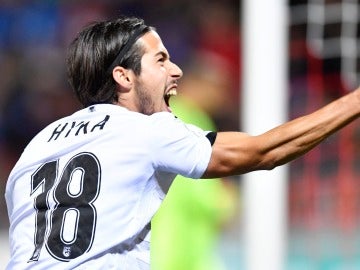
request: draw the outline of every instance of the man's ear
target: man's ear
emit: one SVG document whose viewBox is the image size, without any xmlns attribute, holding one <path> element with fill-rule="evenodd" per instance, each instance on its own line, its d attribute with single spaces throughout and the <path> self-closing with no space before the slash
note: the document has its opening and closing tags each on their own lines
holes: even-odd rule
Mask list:
<svg viewBox="0 0 360 270">
<path fill-rule="evenodd" d="M 131 89 L 133 82 L 132 74 L 131 70 L 127 69 L 124 68 L 120 66 L 116 66 L 113 70 L 112 74 L 113 78 L 120 87 L 120 88 L 126 90 L 124 91 L 128 91 Z"/>
</svg>

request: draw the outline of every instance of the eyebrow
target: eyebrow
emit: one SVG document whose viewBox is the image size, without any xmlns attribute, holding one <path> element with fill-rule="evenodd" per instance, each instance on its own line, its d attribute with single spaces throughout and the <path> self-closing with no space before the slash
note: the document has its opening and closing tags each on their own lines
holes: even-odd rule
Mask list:
<svg viewBox="0 0 360 270">
<path fill-rule="evenodd" d="M 156 53 L 155 56 L 155 57 L 160 56 L 167 58 L 165 59 L 170 59 L 170 55 L 164 51 L 160 51 Z"/>
</svg>

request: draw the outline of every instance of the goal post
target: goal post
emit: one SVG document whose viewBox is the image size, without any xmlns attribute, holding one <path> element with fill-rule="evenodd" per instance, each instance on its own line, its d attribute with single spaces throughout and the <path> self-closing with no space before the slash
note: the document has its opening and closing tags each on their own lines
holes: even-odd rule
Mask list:
<svg viewBox="0 0 360 270">
<path fill-rule="evenodd" d="M 242 130 L 253 135 L 257 135 L 282 123 L 287 120 L 287 50 L 287 1 L 281 0 L 244 0 L 242 4 L 242 34 L 243 50 L 242 55 L 243 63 L 243 80 L 241 102 Z M 287 186 L 288 170 L 287 166 L 282 166 L 271 171 L 260 171 L 247 174 L 243 176 L 243 208 L 244 212 L 242 216 L 245 269 L 250 270 L 276 269 L 278 270 L 285 269 L 287 224 Z"/>
</svg>

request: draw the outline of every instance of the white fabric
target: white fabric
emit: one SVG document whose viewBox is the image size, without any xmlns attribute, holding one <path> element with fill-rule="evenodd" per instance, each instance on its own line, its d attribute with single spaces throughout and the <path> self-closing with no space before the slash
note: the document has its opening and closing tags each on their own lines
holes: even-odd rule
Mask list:
<svg viewBox="0 0 360 270">
<path fill-rule="evenodd" d="M 51 124 L 38 134 L 26 148 L 10 175 L 7 183 L 5 195 L 7 203 L 10 222 L 10 236 L 11 258 L 8 269 L 81 269 L 146 269 L 149 265 L 149 247 L 150 233 L 147 226 L 166 195 L 159 185 L 162 181 L 172 181 L 177 173 L 187 177 L 198 178 L 204 173 L 210 159 L 211 147 L 205 132 L 193 126 L 184 124 L 170 113 L 164 112 L 146 116 L 115 105 L 103 104 L 89 107 Z M 35 228 L 44 238 L 37 261 L 29 261 L 35 249 Z M 88 236 L 82 240 L 83 230 L 82 222 L 87 225 Z M 85 241 L 84 250 L 76 251 L 78 241 Z M 71 258 L 75 252 L 84 253 L 76 258 Z M 46 213 L 46 224 L 40 215 Z M 35 207 L 42 209 L 37 214 Z M 40 232 L 42 228 L 47 231 Z"/>
</svg>

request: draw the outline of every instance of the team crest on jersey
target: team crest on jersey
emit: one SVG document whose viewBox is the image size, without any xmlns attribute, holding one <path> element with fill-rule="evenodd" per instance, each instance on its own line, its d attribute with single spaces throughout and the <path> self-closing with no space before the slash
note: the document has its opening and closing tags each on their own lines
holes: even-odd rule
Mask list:
<svg viewBox="0 0 360 270">
<path fill-rule="evenodd" d="M 67 246 L 64 246 L 63 249 L 63 253 L 64 257 L 69 257 L 71 254 L 71 248 Z"/>
</svg>

